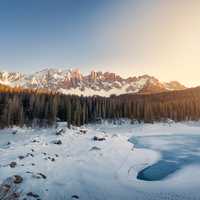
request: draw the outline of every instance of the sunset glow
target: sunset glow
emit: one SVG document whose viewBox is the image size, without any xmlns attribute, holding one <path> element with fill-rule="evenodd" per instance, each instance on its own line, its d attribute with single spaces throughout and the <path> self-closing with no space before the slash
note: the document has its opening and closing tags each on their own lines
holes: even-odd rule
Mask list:
<svg viewBox="0 0 200 200">
<path fill-rule="evenodd" d="M 22 71 L 27 73 L 42 69 L 45 67 L 64 68 L 77 68 L 86 73 L 93 69 L 107 71 L 107 70 L 118 73 L 126 77 L 135 75 L 148 74 L 156 77 L 164 81 L 177 80 L 188 86 L 195 86 L 200 85 L 199 77 L 200 69 L 200 59 L 199 55 L 200 49 L 200 1 L 196 0 L 187 1 L 171 0 L 167 1 L 159 0 L 142 1 L 132 0 L 102 0 L 97 2 L 89 0 L 83 1 L 64 1 L 32 1 L 31 6 L 25 0 L 23 4 L 18 5 L 17 3 L 9 4 L 5 2 L 0 9 L 0 21 L 1 27 L 0 40 L 1 44 L 0 49 L 0 69 L 3 70 L 7 69 L 11 71 Z"/>
</svg>

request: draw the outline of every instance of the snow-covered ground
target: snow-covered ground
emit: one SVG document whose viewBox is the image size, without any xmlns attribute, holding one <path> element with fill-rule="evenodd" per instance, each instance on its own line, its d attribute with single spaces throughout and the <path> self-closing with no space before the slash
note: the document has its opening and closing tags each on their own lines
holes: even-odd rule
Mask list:
<svg viewBox="0 0 200 200">
<path fill-rule="evenodd" d="M 128 123 L 120 125 L 116 125 L 105 123 L 98 125 L 90 125 L 80 128 L 67 129 L 65 123 L 61 123 L 58 128 L 46 129 L 41 129 L 17 128 L 0 130 L 0 180 L 0 190 L 6 185 L 9 176 L 18 175 L 23 178 L 22 182 L 15 185 L 15 197 L 10 199 L 22 199 L 30 200 L 34 199 L 49 200 L 66 200 L 70 199 L 97 200 L 130 200 L 166 200 L 196 200 L 200 199 L 200 193 L 199 189 L 200 181 L 200 165 L 196 164 L 187 165 L 163 180 L 157 181 L 143 181 L 137 179 L 138 173 L 145 168 L 152 165 L 162 159 L 162 154 L 159 150 L 164 146 L 170 147 L 164 139 L 160 140 L 156 136 L 185 135 L 193 134 L 200 137 L 200 123 L 188 122 L 189 123 L 155 124 L 138 124 L 132 125 Z M 132 136 L 144 138 L 144 145 L 149 145 L 153 148 L 136 148 L 129 140 Z M 5 194 L 0 191 L 0 196 L 1 200 L 8 199 Z M 55 135 L 59 130 L 63 130 L 61 134 Z M 151 138 L 155 137 L 155 142 Z"/>
</svg>

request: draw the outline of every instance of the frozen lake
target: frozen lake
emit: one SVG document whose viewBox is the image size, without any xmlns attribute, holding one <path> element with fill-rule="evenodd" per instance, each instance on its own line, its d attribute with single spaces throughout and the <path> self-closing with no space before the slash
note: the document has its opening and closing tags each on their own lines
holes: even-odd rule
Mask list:
<svg viewBox="0 0 200 200">
<path fill-rule="evenodd" d="M 199 188 L 200 182 L 200 123 L 183 123 L 165 124 L 161 123 L 149 124 L 129 124 L 115 125 L 108 123 L 97 125 L 90 125 L 81 128 L 75 127 L 68 129 L 65 123 L 60 123 L 58 129 L 52 128 L 41 129 L 21 128 L 15 127 L 11 129 L 0 130 L 0 184 L 3 184 L 6 179 L 16 174 L 21 176 L 23 180 L 18 189 L 21 195 L 21 199 L 26 198 L 29 192 L 39 195 L 40 199 L 56 200 L 67 199 L 73 199 L 72 196 L 78 196 L 80 200 L 97 199 L 101 200 L 108 199 L 122 200 L 120 199 L 130 200 L 134 199 L 141 200 L 200 200 L 200 194 Z M 59 129 L 63 129 L 62 135 L 55 134 Z M 94 136 L 105 139 L 100 141 L 95 141 Z M 17 162 L 14 168 L 10 167 L 10 162 Z M 53 142 L 61 139 L 62 144 L 58 145 Z M 86 135 L 81 133 L 82 128 L 87 131 Z M 46 178 L 38 175 L 43 174 Z M 133 142 L 136 148 L 133 148 Z"/>
<path fill-rule="evenodd" d="M 167 135 L 145 136 L 139 136 L 133 137 L 129 140 L 134 144 L 136 148 L 141 148 L 150 149 L 159 152 L 161 155 L 161 159 L 154 164 L 145 168 L 138 173 L 137 178 L 141 180 L 152 181 L 156 181 L 165 179 L 177 171 L 185 167 L 192 165 L 200 165 L 200 135 L 193 135 L 188 133 L 187 135 Z"/>
</svg>

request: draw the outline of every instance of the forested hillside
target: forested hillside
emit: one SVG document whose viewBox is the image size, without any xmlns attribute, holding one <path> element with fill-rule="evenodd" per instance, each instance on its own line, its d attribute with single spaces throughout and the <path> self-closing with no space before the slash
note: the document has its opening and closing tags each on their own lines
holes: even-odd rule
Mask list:
<svg viewBox="0 0 200 200">
<path fill-rule="evenodd" d="M 140 121 L 151 122 L 164 120 L 169 118 L 176 121 L 189 120 L 196 120 L 200 119 L 200 88 L 187 89 L 182 91 L 176 91 L 153 94 L 130 94 L 118 96 L 112 96 L 108 98 L 96 96 L 92 97 L 82 97 L 71 95 L 65 95 L 49 92 L 42 90 L 35 90 L 16 88 L 11 88 L 6 86 L 0 85 L 0 128 L 9 127 L 15 125 L 21 126 L 25 125 L 30 126 L 36 125 L 41 126 L 53 125 L 58 120 L 63 121 L 67 121 L 69 126 L 72 124 L 77 126 L 103 119 L 110 119 L 127 118 Z"/>
</svg>

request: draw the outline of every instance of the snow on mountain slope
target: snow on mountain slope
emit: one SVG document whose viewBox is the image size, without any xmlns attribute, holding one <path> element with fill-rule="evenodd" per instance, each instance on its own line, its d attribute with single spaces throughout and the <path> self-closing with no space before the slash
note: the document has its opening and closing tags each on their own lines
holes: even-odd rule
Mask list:
<svg viewBox="0 0 200 200">
<path fill-rule="evenodd" d="M 88 75 L 84 75 L 77 69 L 70 70 L 56 69 L 44 69 L 44 70 L 28 75 L 17 73 L 0 72 L 0 84 L 3 84 L 11 86 L 20 86 L 26 88 L 39 88 L 46 89 L 52 91 L 56 91 L 60 92 L 64 94 L 72 94 L 88 96 L 97 95 L 103 96 L 118 95 L 128 93 L 152 93 L 165 91 L 170 90 L 180 90 L 186 87 L 175 81 L 168 83 L 162 83 L 157 79 L 151 76 L 147 75 L 136 77 L 123 78 L 118 75 L 114 73 L 104 72 L 106 73 L 93 71 Z"/>
<path fill-rule="evenodd" d="M 185 89 L 185 86 L 180 83 L 176 81 L 170 81 L 172 82 L 164 83 L 165 88 L 167 88 L 169 90 L 176 90 Z"/>
<path fill-rule="evenodd" d="M 17 73 L 13 72 L 0 71 L 0 84 L 2 84 L 12 86 L 18 86 L 16 85 L 21 84 L 24 78 L 24 75 L 18 72 Z"/>
</svg>

